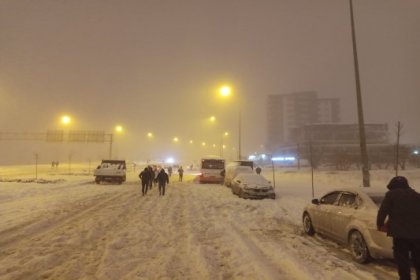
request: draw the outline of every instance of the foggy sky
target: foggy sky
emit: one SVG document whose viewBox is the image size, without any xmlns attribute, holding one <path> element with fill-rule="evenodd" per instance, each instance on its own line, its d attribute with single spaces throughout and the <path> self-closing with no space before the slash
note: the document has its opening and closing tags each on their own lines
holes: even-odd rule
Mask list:
<svg viewBox="0 0 420 280">
<path fill-rule="evenodd" d="M 0 5 L 0 131 L 43 131 L 60 127 L 58 120 L 61 114 L 68 113 L 75 119 L 71 129 L 86 129 L 111 131 L 116 124 L 124 125 L 126 132 L 119 140 L 119 153 L 134 157 L 144 157 L 143 148 L 172 151 L 171 138 L 177 136 L 184 143 L 189 139 L 219 144 L 221 132 L 226 130 L 231 133 L 226 142 L 237 147 L 238 99 L 242 103 L 243 147 L 244 154 L 262 150 L 266 135 L 266 95 L 312 90 L 317 91 L 319 97 L 337 97 L 341 99 L 341 121 L 357 123 L 355 88 L 348 0 L 204 0 L 170 0 L 130 1 L 89 0 L 84 1 L 44 0 L 1 0 Z M 392 133 L 398 120 L 403 123 L 403 143 L 420 143 L 420 78 L 420 0 L 354 0 L 354 7 L 364 110 L 366 123 L 389 123 Z M 216 88 L 223 83 L 228 83 L 234 87 L 233 98 L 227 102 L 216 97 Z M 7 151 L 14 143 L 2 142 L 1 157 L 8 157 Z M 155 144 L 148 142 L 145 135 L 149 130 L 156 134 Z M 217 122 L 211 126 L 206 120 L 211 115 L 217 116 Z M 27 142 L 25 148 L 36 144 Z"/>
</svg>

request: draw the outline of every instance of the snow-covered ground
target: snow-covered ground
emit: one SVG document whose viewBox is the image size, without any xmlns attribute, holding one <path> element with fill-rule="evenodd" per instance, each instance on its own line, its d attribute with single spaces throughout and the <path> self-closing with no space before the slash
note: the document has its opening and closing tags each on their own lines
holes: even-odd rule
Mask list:
<svg viewBox="0 0 420 280">
<path fill-rule="evenodd" d="M 360 265 L 353 262 L 346 248 L 319 236 L 311 237 L 304 235 L 301 228 L 301 215 L 304 206 L 312 197 L 310 170 L 279 169 L 275 173 L 277 200 L 245 200 L 232 195 L 229 188 L 219 185 L 201 185 L 194 183 L 194 174 L 186 174 L 182 183 L 173 175 L 164 197 L 159 197 L 156 186 L 144 198 L 141 194 L 137 175 L 139 171 L 129 170 L 127 182 L 122 185 L 103 184 L 95 185 L 88 165 L 76 164 L 69 169 L 66 165 L 54 170 L 45 165 L 38 168 L 38 180 L 34 180 L 35 166 L 0 167 L 0 279 L 397 279 L 395 266 L 389 261 L 376 261 L 366 265 Z M 361 171 L 336 172 L 329 171 L 316 171 L 314 175 L 315 197 L 334 187 L 361 185 Z M 372 171 L 372 187 L 385 191 L 385 185 L 393 175 L 393 170 L 383 171 Z M 418 191 L 420 187 L 420 169 L 401 172 Z M 271 170 L 263 170 L 264 176 L 272 180 Z"/>
</svg>

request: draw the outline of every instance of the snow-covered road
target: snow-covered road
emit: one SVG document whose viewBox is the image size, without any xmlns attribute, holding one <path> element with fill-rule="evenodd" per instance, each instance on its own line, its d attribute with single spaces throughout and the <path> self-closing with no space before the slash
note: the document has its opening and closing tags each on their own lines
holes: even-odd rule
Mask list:
<svg viewBox="0 0 420 280">
<path fill-rule="evenodd" d="M 91 178 L 78 177 L 57 184 L 13 183 L 0 183 L 0 279 L 251 279 L 396 279 L 395 267 L 389 262 L 377 262 L 367 265 L 358 265 L 353 262 L 347 250 L 341 246 L 320 237 L 309 237 L 303 234 L 299 217 L 304 200 L 278 192 L 278 200 L 244 200 L 232 195 L 229 188 L 219 185 L 199 185 L 192 181 L 179 183 L 173 178 L 164 197 L 159 197 L 156 186 L 143 198 L 138 182 L 133 178 L 122 185 L 94 184 Z"/>
</svg>

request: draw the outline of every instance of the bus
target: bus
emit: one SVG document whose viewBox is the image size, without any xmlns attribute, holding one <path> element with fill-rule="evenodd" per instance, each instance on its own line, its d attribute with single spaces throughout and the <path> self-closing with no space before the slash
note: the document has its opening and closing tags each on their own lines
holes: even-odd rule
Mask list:
<svg viewBox="0 0 420 280">
<path fill-rule="evenodd" d="M 200 164 L 200 170 L 201 172 L 199 178 L 199 182 L 202 183 L 223 183 L 224 181 L 224 176 L 222 175 L 222 171 L 224 171 L 225 167 L 225 160 L 220 158 L 215 158 L 211 157 L 213 158 L 202 158 Z"/>
</svg>

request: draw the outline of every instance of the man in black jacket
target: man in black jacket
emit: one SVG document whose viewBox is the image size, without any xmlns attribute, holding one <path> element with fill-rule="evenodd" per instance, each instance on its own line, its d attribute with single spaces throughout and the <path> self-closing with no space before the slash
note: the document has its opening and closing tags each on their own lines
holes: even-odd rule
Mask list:
<svg viewBox="0 0 420 280">
<path fill-rule="evenodd" d="M 388 216 L 388 225 L 387 234 L 393 237 L 393 252 L 395 261 L 398 267 L 399 278 L 404 280 L 411 279 L 409 255 L 411 254 L 412 261 L 416 270 L 417 279 L 420 279 L 420 194 L 410 187 L 406 178 L 402 176 L 397 176 L 391 179 L 387 187 L 389 190 L 386 194 L 378 213 L 377 218 L 377 226 L 380 231 L 384 226 L 386 217 Z"/>
<path fill-rule="evenodd" d="M 141 179 L 142 187 L 142 192 L 143 196 L 148 193 L 147 192 L 150 178 L 150 173 L 147 167 L 139 174 L 139 178 Z"/>
<path fill-rule="evenodd" d="M 165 193 L 166 184 L 169 184 L 169 177 L 168 175 L 163 168 L 162 168 L 158 174 L 156 178 L 157 182 L 158 180 L 159 190 L 159 195 L 165 196 Z"/>
</svg>

